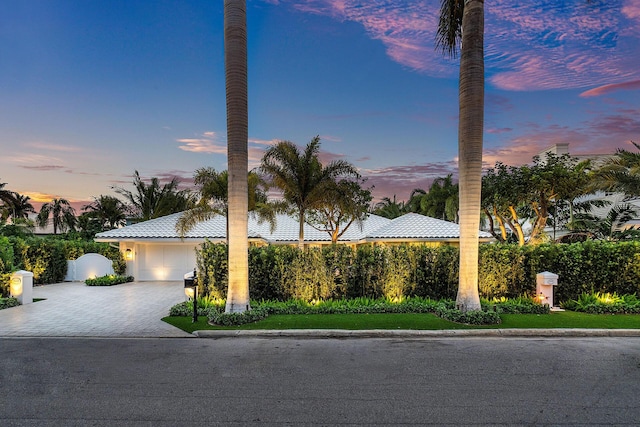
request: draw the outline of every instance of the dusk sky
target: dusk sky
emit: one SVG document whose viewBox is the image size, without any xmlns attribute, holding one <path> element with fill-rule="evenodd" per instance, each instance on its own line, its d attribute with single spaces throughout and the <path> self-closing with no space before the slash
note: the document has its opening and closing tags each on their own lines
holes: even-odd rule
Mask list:
<svg viewBox="0 0 640 427">
<path fill-rule="evenodd" d="M 38 203 L 62 196 L 80 207 L 101 194 L 115 195 L 113 185 L 131 189 L 133 171 L 138 170 L 143 178 L 179 176 L 188 185 L 196 168 L 207 166 L 222 170 L 227 168 L 223 44 L 223 2 L 219 0 L 152 1 L 146 0 L 0 0 L 0 182 Z M 250 167 L 256 167 L 266 147 L 279 140 L 290 140 L 303 147 L 314 135 L 321 135 L 323 160 L 342 158 L 354 164 L 375 188 L 374 195 L 406 199 L 413 188 L 427 188 L 434 178 L 457 172 L 458 61 L 445 58 L 434 47 L 440 0 L 248 0 L 249 132 Z M 633 149 L 629 141 L 640 142 L 640 0 L 581 1 L 521 1 L 493 0 L 485 2 L 485 39 L 486 75 L 484 161 L 490 167 L 498 160 L 514 165 L 530 162 L 532 156 L 554 143 L 568 143 L 571 154 L 610 153 L 619 148 Z"/>
</svg>

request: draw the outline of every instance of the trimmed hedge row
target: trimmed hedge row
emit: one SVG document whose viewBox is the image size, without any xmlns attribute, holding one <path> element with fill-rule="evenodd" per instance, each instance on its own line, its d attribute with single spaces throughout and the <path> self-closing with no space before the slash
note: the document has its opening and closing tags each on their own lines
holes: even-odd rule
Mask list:
<svg viewBox="0 0 640 427">
<path fill-rule="evenodd" d="M 457 293 L 459 253 L 457 248 L 449 246 L 432 247 L 424 246 L 391 246 L 385 247 L 361 246 L 356 249 L 340 245 L 302 251 L 294 247 L 284 246 L 251 247 L 249 251 L 249 285 L 252 299 L 279 300 L 300 299 L 306 301 L 363 297 L 378 298 L 422 297 L 436 299 L 455 299 Z M 479 290 L 482 298 L 511 298 L 536 292 L 536 273 L 549 271 L 559 275 L 559 282 L 555 289 L 555 302 L 575 300 L 584 292 L 611 292 L 640 295 L 640 242 L 606 242 L 592 241 L 572 244 L 545 244 L 532 247 L 502 244 L 480 245 Z M 198 252 L 197 256 L 200 291 L 218 298 L 225 298 L 227 287 L 227 246 L 206 242 Z"/>
<path fill-rule="evenodd" d="M 86 286 L 111 286 L 131 282 L 135 281 L 133 276 L 108 275 L 87 279 L 85 281 Z"/>
<path fill-rule="evenodd" d="M 34 272 L 34 284 L 57 283 L 64 280 L 67 268 L 67 260 L 73 260 L 87 253 L 98 253 L 112 260 L 114 271 L 118 274 L 124 274 L 126 267 L 125 261 L 118 249 L 110 246 L 105 243 L 99 243 L 91 241 L 73 240 L 64 240 L 56 238 L 39 238 L 35 237 L 24 239 L 17 237 L 0 237 L 0 294 L 7 295 L 10 272 L 20 269 Z"/>
</svg>

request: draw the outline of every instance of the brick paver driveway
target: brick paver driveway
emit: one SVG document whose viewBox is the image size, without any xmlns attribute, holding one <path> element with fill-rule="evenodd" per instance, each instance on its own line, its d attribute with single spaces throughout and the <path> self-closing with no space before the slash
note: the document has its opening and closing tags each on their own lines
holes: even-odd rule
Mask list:
<svg viewBox="0 0 640 427">
<path fill-rule="evenodd" d="M 81 282 L 73 282 L 33 287 L 33 298 L 45 298 L 45 300 L 17 307 L 0 310 L 0 336 L 9 337 L 31 336 L 48 337 L 187 337 L 192 336 L 161 321 L 162 317 L 167 316 L 171 306 L 184 300 L 183 282 L 136 282 L 107 287 L 90 287 Z"/>
</svg>

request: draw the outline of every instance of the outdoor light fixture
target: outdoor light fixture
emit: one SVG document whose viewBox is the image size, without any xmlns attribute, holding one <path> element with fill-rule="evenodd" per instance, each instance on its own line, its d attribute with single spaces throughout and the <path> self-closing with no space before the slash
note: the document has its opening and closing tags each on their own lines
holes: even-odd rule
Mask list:
<svg viewBox="0 0 640 427">
<path fill-rule="evenodd" d="M 125 258 L 128 262 L 129 261 L 133 260 L 133 252 L 129 247 L 125 252 Z"/>
<path fill-rule="evenodd" d="M 197 290 L 198 288 L 196 271 L 194 267 L 193 272 L 186 273 L 184 276 L 184 285 L 185 295 L 193 300 L 193 318 L 192 322 L 195 323 L 197 322 Z"/>
</svg>

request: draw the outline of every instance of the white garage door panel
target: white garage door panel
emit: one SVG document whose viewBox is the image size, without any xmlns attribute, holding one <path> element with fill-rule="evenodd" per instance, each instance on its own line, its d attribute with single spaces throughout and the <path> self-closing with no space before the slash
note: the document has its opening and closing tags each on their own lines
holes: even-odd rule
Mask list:
<svg viewBox="0 0 640 427">
<path fill-rule="evenodd" d="M 182 280 L 185 273 L 192 270 L 195 266 L 196 260 L 194 245 L 156 245 L 148 244 L 140 247 L 138 251 L 138 259 L 139 263 L 138 276 L 138 280 L 145 281 L 171 281 Z"/>
</svg>

